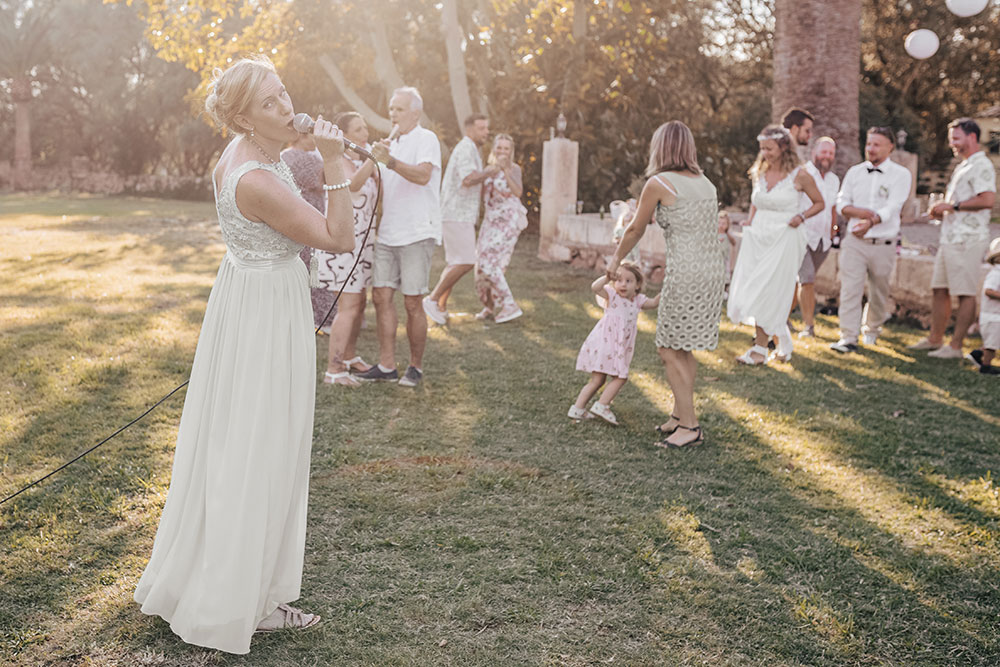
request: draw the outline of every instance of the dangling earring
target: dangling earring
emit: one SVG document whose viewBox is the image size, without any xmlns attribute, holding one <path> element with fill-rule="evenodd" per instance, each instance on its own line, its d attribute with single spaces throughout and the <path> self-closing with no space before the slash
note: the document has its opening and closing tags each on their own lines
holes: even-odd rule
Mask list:
<svg viewBox="0 0 1000 667">
<path fill-rule="evenodd" d="M 254 129 L 255 128 L 251 127 L 250 132 L 250 136 L 253 137 L 254 135 Z"/>
</svg>

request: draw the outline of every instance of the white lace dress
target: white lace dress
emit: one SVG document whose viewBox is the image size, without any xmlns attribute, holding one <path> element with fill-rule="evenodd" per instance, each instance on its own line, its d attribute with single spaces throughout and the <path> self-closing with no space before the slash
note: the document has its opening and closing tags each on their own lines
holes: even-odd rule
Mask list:
<svg viewBox="0 0 1000 667">
<path fill-rule="evenodd" d="M 761 327 L 767 335 L 781 335 L 785 332 L 798 273 L 806 251 L 806 226 L 790 227 L 788 223 L 800 210 L 800 193 L 794 185 L 797 168 L 768 191 L 763 174 L 754 184 L 751 201 L 757 209 L 750 227 L 743 227 L 742 240 L 732 277 L 727 308 L 727 315 L 733 322 Z"/>
<path fill-rule="evenodd" d="M 307 269 L 297 255 L 302 246 L 264 224 L 245 219 L 236 207 L 235 192 L 239 178 L 252 169 L 268 169 L 298 193 L 288 166 L 247 162 L 233 171 L 215 194 L 219 221 L 227 250 L 210 295 L 194 359 L 178 433 L 171 483 L 149 562 L 134 593 L 143 613 L 161 616 L 185 642 L 234 653 L 248 653 L 253 629 L 280 604 L 299 598 L 304 552 L 308 482 L 315 394 L 315 352 Z"/>
</svg>

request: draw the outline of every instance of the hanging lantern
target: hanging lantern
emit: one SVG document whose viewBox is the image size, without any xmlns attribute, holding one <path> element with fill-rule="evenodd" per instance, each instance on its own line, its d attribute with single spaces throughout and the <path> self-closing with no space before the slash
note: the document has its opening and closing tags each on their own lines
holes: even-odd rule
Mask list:
<svg viewBox="0 0 1000 667">
<path fill-rule="evenodd" d="M 929 58 L 937 52 L 940 43 L 938 37 L 933 31 L 926 29 L 919 29 L 912 32 L 906 37 L 904 45 L 907 53 L 912 57 L 916 59 L 921 60 Z"/>
<path fill-rule="evenodd" d="M 946 6 L 955 15 L 961 17 L 969 17 L 978 14 L 985 9 L 990 0 L 946 0 Z"/>
</svg>

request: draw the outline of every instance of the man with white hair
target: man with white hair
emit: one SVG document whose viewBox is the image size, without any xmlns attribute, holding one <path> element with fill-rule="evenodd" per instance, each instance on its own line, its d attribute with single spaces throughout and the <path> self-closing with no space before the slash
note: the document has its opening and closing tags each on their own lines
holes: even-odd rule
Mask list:
<svg viewBox="0 0 1000 667">
<path fill-rule="evenodd" d="M 817 140 L 813 147 L 812 158 L 804 167 L 813 178 L 825 202 L 824 210 L 806 220 L 804 224 L 807 242 L 806 253 L 799 271 L 797 299 L 801 309 L 804 327 L 799 333 L 800 338 L 814 336 L 815 314 L 816 303 L 814 285 L 816 274 L 829 253 L 836 224 L 836 215 L 835 206 L 840 184 L 838 177 L 831 171 L 836 155 L 836 143 L 832 138 L 825 136 Z M 807 206 L 806 196 L 803 192 L 803 211 Z"/>
<path fill-rule="evenodd" d="M 400 385 L 414 387 L 422 382 L 422 359 L 427 339 L 427 320 L 422 304 L 423 295 L 427 294 L 431 260 L 435 245 L 441 243 L 441 219 L 439 195 L 441 176 L 441 151 L 437 135 L 419 125 L 423 104 L 419 91 L 412 87 L 402 87 L 393 92 L 389 105 L 389 116 L 394 126 L 391 141 L 387 139 L 373 145 L 373 153 L 387 168 L 383 176 L 383 211 L 373 258 L 373 301 L 375 305 L 379 348 L 379 362 L 370 369 L 357 375 L 359 379 L 377 381 L 398 381 Z M 402 291 L 407 318 L 406 328 L 410 351 L 410 360 L 403 377 L 399 379 L 395 357 L 397 319 L 393 296 L 397 290 Z"/>
</svg>

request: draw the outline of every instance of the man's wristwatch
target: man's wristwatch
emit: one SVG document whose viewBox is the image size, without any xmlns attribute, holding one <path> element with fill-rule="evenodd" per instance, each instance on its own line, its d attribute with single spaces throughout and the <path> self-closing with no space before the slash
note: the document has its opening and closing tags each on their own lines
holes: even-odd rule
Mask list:
<svg viewBox="0 0 1000 667">
<path fill-rule="evenodd" d="M 957 202 L 952 204 L 952 208 L 953 212 L 957 212 L 961 210 L 960 209 L 961 202 Z"/>
</svg>

